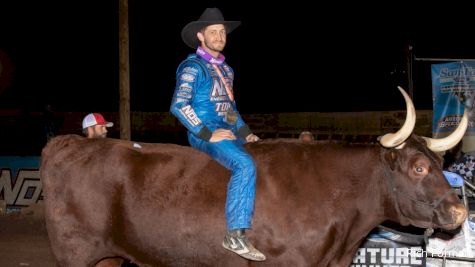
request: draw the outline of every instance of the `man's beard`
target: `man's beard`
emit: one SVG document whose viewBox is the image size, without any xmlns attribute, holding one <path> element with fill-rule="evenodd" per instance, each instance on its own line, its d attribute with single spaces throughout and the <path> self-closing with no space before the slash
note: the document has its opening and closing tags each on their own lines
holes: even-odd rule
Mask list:
<svg viewBox="0 0 475 267">
<path fill-rule="evenodd" d="M 97 138 L 106 138 L 106 135 L 108 134 L 104 133 L 100 134 L 95 130 L 94 131 L 94 136 Z"/>
<path fill-rule="evenodd" d="M 214 42 L 209 42 L 205 41 L 205 46 L 210 50 L 214 52 L 221 52 L 224 48 L 226 43 L 224 42 L 218 42 L 212 43 Z"/>
</svg>

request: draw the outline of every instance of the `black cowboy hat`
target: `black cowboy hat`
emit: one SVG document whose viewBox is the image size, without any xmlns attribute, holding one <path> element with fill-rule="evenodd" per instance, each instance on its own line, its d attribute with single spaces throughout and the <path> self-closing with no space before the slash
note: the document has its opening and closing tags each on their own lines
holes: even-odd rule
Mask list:
<svg viewBox="0 0 475 267">
<path fill-rule="evenodd" d="M 239 21 L 225 21 L 223 16 L 221 12 L 218 8 L 207 8 L 200 17 L 197 21 L 190 22 L 184 27 L 181 33 L 182 38 L 185 43 L 192 48 L 196 49 L 200 43 L 199 39 L 198 39 L 196 34 L 201 30 L 206 27 L 210 25 L 218 24 L 222 24 L 226 27 L 226 32 L 229 33 L 239 26 L 242 23 Z"/>
</svg>

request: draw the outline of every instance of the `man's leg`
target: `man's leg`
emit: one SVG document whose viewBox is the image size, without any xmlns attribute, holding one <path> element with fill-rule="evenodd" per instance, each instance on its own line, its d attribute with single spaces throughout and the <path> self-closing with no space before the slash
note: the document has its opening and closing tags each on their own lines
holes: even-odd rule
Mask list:
<svg viewBox="0 0 475 267">
<path fill-rule="evenodd" d="M 226 217 L 228 232 L 223 242 L 223 246 L 247 259 L 260 261 L 265 260 L 265 256 L 251 245 L 245 234 L 245 229 L 251 228 L 254 209 L 256 174 L 256 170 L 254 162 L 252 158 L 238 142 L 226 140 L 219 142 L 213 143 L 196 140 L 191 145 L 207 153 L 214 159 L 232 172 L 230 180 L 228 184 L 225 213 Z"/>
</svg>

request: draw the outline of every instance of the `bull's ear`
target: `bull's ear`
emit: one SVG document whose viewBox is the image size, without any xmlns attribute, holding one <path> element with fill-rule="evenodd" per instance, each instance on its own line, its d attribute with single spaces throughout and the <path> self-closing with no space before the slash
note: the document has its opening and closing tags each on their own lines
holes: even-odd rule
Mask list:
<svg viewBox="0 0 475 267">
<path fill-rule="evenodd" d="M 389 152 L 385 154 L 385 158 L 391 169 L 392 170 L 396 169 L 395 168 L 397 158 L 397 154 L 396 151 L 392 150 L 389 151 Z"/>
</svg>

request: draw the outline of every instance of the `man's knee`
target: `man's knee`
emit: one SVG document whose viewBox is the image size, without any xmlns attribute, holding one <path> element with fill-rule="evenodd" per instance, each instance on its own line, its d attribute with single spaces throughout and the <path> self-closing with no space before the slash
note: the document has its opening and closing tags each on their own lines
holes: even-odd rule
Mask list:
<svg viewBox="0 0 475 267">
<path fill-rule="evenodd" d="M 249 172 L 255 172 L 256 168 L 255 163 L 251 156 L 247 156 L 245 157 L 240 157 L 238 161 L 237 162 L 238 168 L 246 170 Z"/>
</svg>

